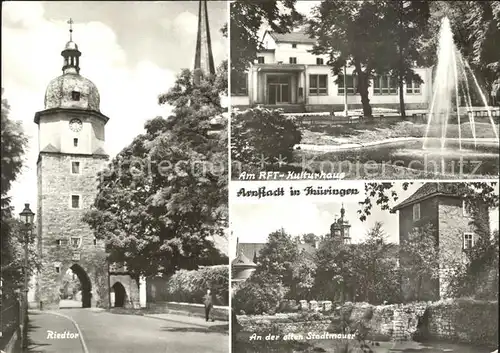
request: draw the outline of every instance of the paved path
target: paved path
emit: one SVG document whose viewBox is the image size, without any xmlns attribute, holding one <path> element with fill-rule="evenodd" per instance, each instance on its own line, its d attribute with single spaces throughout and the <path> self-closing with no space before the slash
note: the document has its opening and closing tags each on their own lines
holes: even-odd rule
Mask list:
<svg viewBox="0 0 500 353">
<path fill-rule="evenodd" d="M 32 327 L 30 334 L 31 344 L 28 352 L 37 353 L 51 353 L 55 352 L 74 353 L 86 353 L 80 341 L 75 339 L 47 339 L 47 330 L 62 332 L 69 330 L 74 333 L 78 332 L 72 320 L 76 323 L 81 332 L 88 353 L 174 353 L 178 352 L 203 353 L 229 353 L 229 334 L 213 331 L 206 325 L 204 320 L 197 318 L 190 318 L 198 322 L 196 323 L 175 317 L 168 320 L 135 315 L 129 315 L 115 314 L 100 310 L 90 309 L 60 309 L 52 313 L 46 312 L 30 312 Z M 53 314 L 65 315 L 65 318 Z"/>
</svg>

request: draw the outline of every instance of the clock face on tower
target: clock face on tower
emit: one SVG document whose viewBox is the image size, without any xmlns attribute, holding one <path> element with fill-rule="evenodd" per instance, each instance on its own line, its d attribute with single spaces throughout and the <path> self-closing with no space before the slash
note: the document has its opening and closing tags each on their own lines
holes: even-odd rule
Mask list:
<svg viewBox="0 0 500 353">
<path fill-rule="evenodd" d="M 82 121 L 78 119 L 72 119 L 69 123 L 69 125 L 70 129 L 74 132 L 80 132 L 82 128 Z"/>
</svg>

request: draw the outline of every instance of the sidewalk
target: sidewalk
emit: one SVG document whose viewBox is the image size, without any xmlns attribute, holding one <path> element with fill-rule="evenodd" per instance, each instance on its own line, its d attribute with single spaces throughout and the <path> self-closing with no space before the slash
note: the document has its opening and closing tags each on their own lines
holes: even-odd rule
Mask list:
<svg viewBox="0 0 500 353">
<path fill-rule="evenodd" d="M 210 331 L 229 332 L 229 321 L 217 321 L 219 320 L 205 322 L 205 319 L 197 316 L 191 316 L 180 314 L 162 313 L 164 314 L 144 314 L 145 317 L 149 317 L 162 320 L 191 325 L 205 328 Z"/>
</svg>

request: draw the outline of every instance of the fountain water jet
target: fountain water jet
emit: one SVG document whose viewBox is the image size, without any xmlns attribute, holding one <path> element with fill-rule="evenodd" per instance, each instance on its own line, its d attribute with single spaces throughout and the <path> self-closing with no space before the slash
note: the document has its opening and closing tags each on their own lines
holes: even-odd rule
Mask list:
<svg viewBox="0 0 500 353">
<path fill-rule="evenodd" d="M 457 140 L 456 136 L 449 136 L 451 124 L 457 124 L 458 142 L 458 151 L 463 151 L 463 136 L 461 116 L 461 108 L 465 110 L 468 116 L 474 147 L 477 148 L 477 134 L 474 114 L 468 77 L 468 70 L 472 77 L 472 81 L 480 97 L 483 107 L 486 110 L 497 144 L 499 140 L 497 129 L 493 117 L 492 111 L 473 71 L 470 66 L 464 59 L 454 43 L 449 18 L 442 18 L 439 35 L 438 58 L 434 79 L 434 89 L 428 117 L 425 135 L 422 148 L 440 154 L 444 154 L 444 150 L 452 148 L 446 145 L 450 139 Z M 436 140 L 440 143 L 431 147 L 430 143 Z M 465 104 L 461 107 L 461 97 L 465 98 Z M 460 92 L 460 86 L 462 86 L 462 96 Z"/>
<path fill-rule="evenodd" d="M 491 125 L 492 125 L 496 140 L 499 141 L 499 138 L 498 133 L 496 130 L 496 128 L 490 108 L 487 102 L 486 97 L 480 87 L 476 77 L 470 66 L 467 61 L 465 63 L 467 68 L 468 68 L 472 75 L 475 84 L 478 90 L 484 105 L 485 105 L 487 112 Z"/>
</svg>

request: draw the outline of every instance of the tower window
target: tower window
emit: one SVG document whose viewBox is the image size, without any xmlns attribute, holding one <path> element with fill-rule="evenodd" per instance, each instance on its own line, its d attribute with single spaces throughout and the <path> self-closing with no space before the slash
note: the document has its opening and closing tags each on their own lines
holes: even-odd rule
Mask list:
<svg viewBox="0 0 500 353">
<path fill-rule="evenodd" d="M 80 99 L 80 92 L 74 91 L 71 92 L 72 100 L 76 101 L 79 101 Z"/>
<path fill-rule="evenodd" d="M 470 250 L 474 245 L 474 234 L 472 233 L 464 233 L 463 238 L 463 246 L 464 250 Z"/>
<path fill-rule="evenodd" d="M 72 174 L 80 174 L 80 162 L 76 161 L 72 161 L 71 166 L 71 170 Z"/>
<path fill-rule="evenodd" d="M 97 244 L 97 238 L 94 237 L 93 241 L 93 245 L 96 246 Z"/>
<path fill-rule="evenodd" d="M 57 266 L 55 268 L 56 273 L 60 273 L 60 268 L 61 267 Z"/>
<path fill-rule="evenodd" d="M 77 237 L 79 236 L 75 237 L 72 237 L 71 240 L 71 245 L 73 249 L 78 249 L 81 245 L 81 239 L 82 241 L 81 237 Z"/>
<path fill-rule="evenodd" d="M 462 200 L 462 213 L 464 217 L 466 217 L 470 216 L 469 212 L 469 208 L 467 202 L 464 200 Z"/>
<path fill-rule="evenodd" d="M 78 195 L 72 195 L 71 198 L 71 207 L 75 209 L 81 208 L 80 207 L 80 196 Z"/>
<path fill-rule="evenodd" d="M 74 147 L 77 147 L 78 145 L 78 138 L 74 138 L 73 141 Z"/>
<path fill-rule="evenodd" d="M 413 220 L 416 221 L 420 220 L 421 216 L 420 211 L 420 204 L 418 203 L 413 205 Z"/>
</svg>

